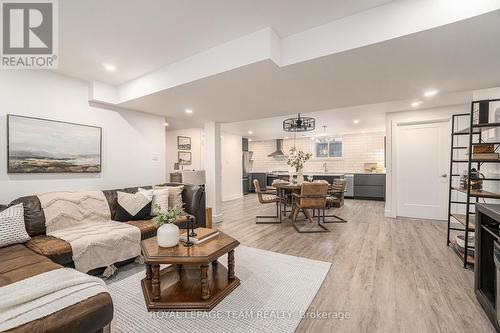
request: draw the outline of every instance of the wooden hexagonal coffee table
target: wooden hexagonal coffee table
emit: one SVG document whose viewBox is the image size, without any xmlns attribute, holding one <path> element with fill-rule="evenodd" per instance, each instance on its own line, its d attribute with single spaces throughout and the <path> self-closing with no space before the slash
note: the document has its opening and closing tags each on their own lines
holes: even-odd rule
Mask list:
<svg viewBox="0 0 500 333">
<path fill-rule="evenodd" d="M 156 237 L 150 238 L 140 242 L 146 265 L 146 277 L 141 282 L 143 292 L 148 311 L 161 310 L 183 311 L 204 310 L 210 310 L 240 284 L 240 280 L 234 275 L 234 249 L 239 245 L 238 241 L 220 231 L 219 235 L 203 243 L 187 247 L 181 244 L 171 248 L 162 248 L 158 246 Z M 218 265 L 218 258 L 227 253 L 228 255 L 228 264 L 227 269 L 222 265 Z M 160 270 L 160 264 L 172 264 L 167 267 Z"/>
</svg>

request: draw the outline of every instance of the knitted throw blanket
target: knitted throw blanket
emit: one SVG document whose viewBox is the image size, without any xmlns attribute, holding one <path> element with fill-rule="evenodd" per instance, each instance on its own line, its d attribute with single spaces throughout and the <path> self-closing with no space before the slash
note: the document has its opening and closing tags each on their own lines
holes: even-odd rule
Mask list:
<svg viewBox="0 0 500 333">
<path fill-rule="evenodd" d="M 106 285 L 101 279 L 81 273 L 69 268 L 60 268 L 31 277 L 5 286 L 0 288 L 0 294 L 6 297 L 0 297 L 0 331 L 8 330 L 17 327 L 26 323 L 49 315 L 101 293 L 108 292 Z"/>
<path fill-rule="evenodd" d="M 95 268 L 106 267 L 117 262 L 137 257 L 141 254 L 140 244 L 141 238 L 141 233 L 138 227 L 110 220 L 110 210 L 104 194 L 100 191 L 82 191 L 80 192 L 55 192 L 38 195 L 46 220 L 47 235 L 60 238 L 70 243 L 72 249 L 74 265 L 77 270 L 85 273 Z"/>
</svg>

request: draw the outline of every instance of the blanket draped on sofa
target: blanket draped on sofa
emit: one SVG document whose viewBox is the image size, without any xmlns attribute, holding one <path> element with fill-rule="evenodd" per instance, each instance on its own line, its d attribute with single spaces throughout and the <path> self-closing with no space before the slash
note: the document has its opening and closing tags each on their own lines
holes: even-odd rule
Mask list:
<svg viewBox="0 0 500 333">
<path fill-rule="evenodd" d="M 38 195 L 45 216 L 47 235 L 63 239 L 71 245 L 75 267 L 78 270 L 85 273 L 95 268 L 106 267 L 120 261 L 136 257 L 141 254 L 140 244 L 141 238 L 141 232 L 137 227 L 119 222 L 111 221 L 109 205 L 102 191 L 80 191 L 78 192 L 55 192 Z"/>
<path fill-rule="evenodd" d="M 70 268 L 60 268 L 43 273 L 8 285 L 0 288 L 0 294 L 5 296 L 0 297 L 0 331 L 2 331 L 17 327 L 26 323 L 44 317 L 104 292 L 108 292 L 106 285 L 101 279 L 78 272 Z"/>
</svg>

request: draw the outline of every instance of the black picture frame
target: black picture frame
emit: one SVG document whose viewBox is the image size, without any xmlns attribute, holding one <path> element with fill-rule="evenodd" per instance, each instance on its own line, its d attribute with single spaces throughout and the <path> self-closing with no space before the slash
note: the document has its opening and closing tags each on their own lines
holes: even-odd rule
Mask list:
<svg viewBox="0 0 500 333">
<path fill-rule="evenodd" d="M 181 165 L 191 165 L 192 161 L 192 157 L 191 152 L 183 151 L 178 151 L 178 164 Z"/>
<path fill-rule="evenodd" d="M 102 173 L 102 128 L 95 126 L 49 119 L 34 117 L 11 114 L 7 114 L 7 147 L 6 151 L 7 157 L 6 164 L 7 162 L 7 173 L 12 174 L 65 174 L 67 173 L 84 174 L 88 173 L 93 174 Z M 98 161 L 97 165 L 80 170 L 75 166 L 74 168 L 66 167 L 54 168 L 50 169 L 49 167 L 45 168 L 41 167 L 29 171 L 13 167 L 11 163 L 12 156 L 11 151 L 11 123 L 14 118 L 20 118 L 33 120 L 43 122 L 52 122 L 61 124 L 65 124 L 69 126 L 74 126 L 92 128 L 99 131 L 98 135 L 99 139 L 98 147 L 99 147 Z"/>
<path fill-rule="evenodd" d="M 191 137 L 181 136 L 177 136 L 177 142 L 178 150 L 189 151 L 191 150 Z"/>
</svg>

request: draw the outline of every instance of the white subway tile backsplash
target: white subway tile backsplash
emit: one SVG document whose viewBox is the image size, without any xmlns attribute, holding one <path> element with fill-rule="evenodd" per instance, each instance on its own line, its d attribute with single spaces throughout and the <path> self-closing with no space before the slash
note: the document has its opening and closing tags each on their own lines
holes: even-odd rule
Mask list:
<svg viewBox="0 0 500 333">
<path fill-rule="evenodd" d="M 384 132 L 376 132 L 378 133 L 356 134 L 349 134 L 343 135 L 343 154 L 342 158 L 336 159 L 311 159 L 305 165 L 304 172 L 316 172 L 323 171 L 323 163 L 327 162 L 327 168 L 329 172 L 365 172 L 365 163 L 379 163 L 382 167 L 384 163 Z M 276 150 L 276 140 L 266 140 L 264 141 L 254 141 L 249 143 L 249 148 L 253 153 L 252 171 L 257 172 L 280 171 L 288 171 L 287 158 L 283 157 L 268 157 L 266 156 Z M 311 138 L 297 138 L 295 141 L 296 149 L 306 152 L 312 153 L 313 146 Z M 288 154 L 290 149 L 294 143 L 294 139 L 286 139 L 283 143 L 283 151 Z"/>
</svg>

